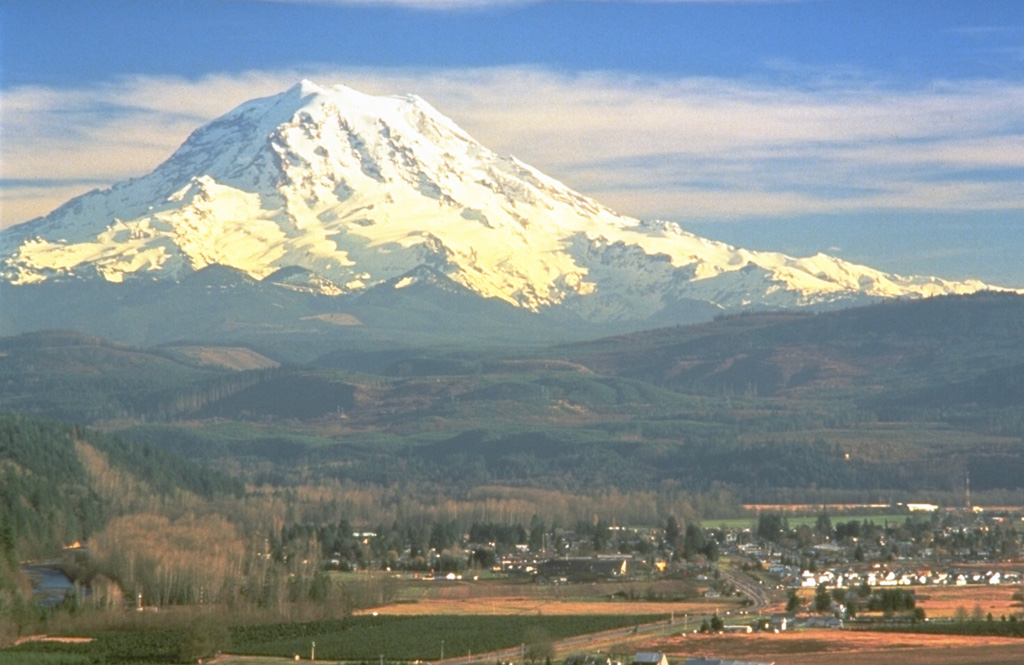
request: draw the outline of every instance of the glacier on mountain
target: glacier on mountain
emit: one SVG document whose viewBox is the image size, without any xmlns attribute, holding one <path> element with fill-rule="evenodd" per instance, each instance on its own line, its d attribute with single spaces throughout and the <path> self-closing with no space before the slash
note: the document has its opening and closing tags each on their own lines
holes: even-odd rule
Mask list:
<svg viewBox="0 0 1024 665">
<path fill-rule="evenodd" d="M 693 235 L 672 222 L 638 220 L 618 214 L 514 158 L 497 156 L 417 96 L 373 97 L 342 86 L 324 87 L 305 80 L 281 94 L 248 102 L 195 131 L 169 159 L 147 175 L 77 197 L 46 216 L 2 232 L 0 277 L 14 285 L 78 278 L 176 280 L 210 265 L 228 266 L 286 288 L 330 295 L 357 294 L 390 281 L 396 289 L 412 282 L 394 280 L 426 266 L 476 294 L 535 311 L 561 306 L 589 320 L 647 319 L 673 304 L 697 300 L 723 309 L 852 303 L 869 299 L 973 292 L 991 287 L 976 281 L 956 282 L 888 274 L 822 254 L 804 258 L 744 250 Z"/>
</svg>

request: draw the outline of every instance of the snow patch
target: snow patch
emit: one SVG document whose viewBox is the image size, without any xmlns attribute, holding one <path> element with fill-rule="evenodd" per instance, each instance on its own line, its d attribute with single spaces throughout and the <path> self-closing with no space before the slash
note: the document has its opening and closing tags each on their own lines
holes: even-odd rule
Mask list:
<svg viewBox="0 0 1024 665">
<path fill-rule="evenodd" d="M 418 96 L 373 97 L 342 86 L 325 87 L 305 79 L 282 94 L 250 101 L 199 129 L 165 162 L 147 176 L 75 198 L 45 217 L 0 233 L 0 277 L 16 285 L 93 274 L 113 282 L 138 274 L 176 279 L 186 272 L 213 265 L 230 266 L 260 280 L 285 266 L 299 266 L 323 278 L 293 287 L 340 293 L 360 291 L 396 277 L 395 289 L 413 284 L 407 273 L 426 263 L 477 294 L 536 311 L 565 304 L 593 319 L 651 317 L 672 304 L 694 299 L 721 307 L 809 305 L 871 298 L 922 297 L 992 288 L 976 281 L 957 282 L 888 274 L 822 254 L 798 259 L 774 252 L 754 252 L 693 235 L 669 220 L 641 221 L 618 214 L 518 160 L 493 154 Z"/>
</svg>

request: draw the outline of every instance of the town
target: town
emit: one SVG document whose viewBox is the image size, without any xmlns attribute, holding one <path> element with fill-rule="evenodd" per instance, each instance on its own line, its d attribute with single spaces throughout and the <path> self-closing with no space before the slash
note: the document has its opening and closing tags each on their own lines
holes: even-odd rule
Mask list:
<svg viewBox="0 0 1024 665">
<path fill-rule="evenodd" d="M 353 529 L 349 538 L 332 538 L 326 531 L 318 534 L 326 569 L 340 571 L 385 571 L 400 581 L 485 582 L 499 580 L 517 584 L 550 585 L 605 584 L 610 600 L 657 602 L 704 602 L 710 609 L 717 603 L 737 609 L 731 621 L 777 630 L 788 622 L 759 623 L 737 618 L 772 607 L 789 612 L 788 626 L 798 623 L 794 613 L 803 610 L 809 615 L 826 615 L 836 621 L 823 624 L 819 616 L 805 618 L 804 624 L 837 626 L 879 610 L 879 618 L 893 619 L 893 609 L 907 609 L 906 618 L 925 620 L 925 610 L 912 602 L 886 608 L 878 593 L 886 589 L 962 588 L 984 586 L 1019 587 L 1024 579 L 1024 515 L 1011 509 L 925 510 L 900 504 L 871 516 L 822 511 L 813 516 L 763 512 L 747 520 L 725 520 L 720 526 L 682 525 L 671 517 L 663 527 L 627 527 L 603 522 L 577 524 L 574 528 L 548 527 L 540 523 L 503 525 L 474 523 L 462 534 L 454 523 L 433 525 L 425 542 L 418 546 L 395 528 Z M 265 555 L 286 563 L 289 551 L 300 551 L 297 535 L 309 538 L 314 529 L 299 529 L 280 536 Z M 996 615 L 1003 620 L 1018 621 L 1019 611 Z M 395 586 L 385 601 L 401 597 L 401 586 Z M 1018 589 L 1013 598 L 1024 600 Z"/>
</svg>

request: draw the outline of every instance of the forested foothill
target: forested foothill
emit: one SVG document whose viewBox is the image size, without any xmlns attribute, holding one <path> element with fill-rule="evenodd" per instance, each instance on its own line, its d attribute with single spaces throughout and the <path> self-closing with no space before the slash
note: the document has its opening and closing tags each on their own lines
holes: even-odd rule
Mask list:
<svg viewBox="0 0 1024 665">
<path fill-rule="evenodd" d="M 195 340 L 155 348 L 139 348 L 76 333 L 45 332 L 0 339 L 0 608 L 5 642 L 31 630 L 106 621 L 126 607 L 230 607 L 231 625 L 212 636 L 188 627 L 196 643 L 221 642 L 249 621 L 328 619 L 395 600 L 400 592 L 387 572 L 488 575 L 519 554 L 623 554 L 648 563 L 644 574 L 656 575 L 655 558 L 677 567 L 710 563 L 751 536 L 773 544 L 798 569 L 831 565 L 814 546 L 844 547 L 843 560 L 891 560 L 905 555 L 891 543 L 922 556 L 1020 558 L 1021 540 L 1015 530 L 917 517 L 883 525 L 832 514 L 833 526 L 790 525 L 781 512 L 762 513 L 779 524 L 760 524 L 744 504 L 907 504 L 1024 506 L 1024 298 L 1001 293 L 903 302 L 818 314 L 765 312 L 565 346 L 485 348 L 471 345 L 326 347 L 309 362 L 294 363 L 296 339 L 267 335 L 210 346 Z M 73 581 L 64 603 L 44 607 L 36 604 L 18 564 L 31 560 L 54 562 Z M 747 536 L 719 525 L 746 519 Z"/>
</svg>

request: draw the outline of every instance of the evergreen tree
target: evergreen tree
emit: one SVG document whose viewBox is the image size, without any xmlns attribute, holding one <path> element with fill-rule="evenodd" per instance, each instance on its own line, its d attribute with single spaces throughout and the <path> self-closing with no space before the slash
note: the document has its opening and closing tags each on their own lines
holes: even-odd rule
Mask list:
<svg viewBox="0 0 1024 665">
<path fill-rule="evenodd" d="M 668 516 L 665 529 L 665 542 L 670 546 L 674 548 L 678 546 L 679 540 L 681 533 L 678 522 L 674 516 Z"/>
<path fill-rule="evenodd" d="M 684 538 L 684 551 L 687 559 L 691 559 L 699 554 L 703 553 L 706 543 L 703 531 L 698 524 L 690 523 L 686 526 Z"/>
<path fill-rule="evenodd" d="M 535 513 L 531 519 L 529 527 L 529 547 L 532 552 L 538 553 L 544 551 L 545 539 L 545 525 L 542 519 Z"/>
<path fill-rule="evenodd" d="M 823 583 L 817 586 L 814 601 L 814 608 L 817 613 L 825 613 L 830 610 L 832 598 L 825 584 Z"/>
</svg>

